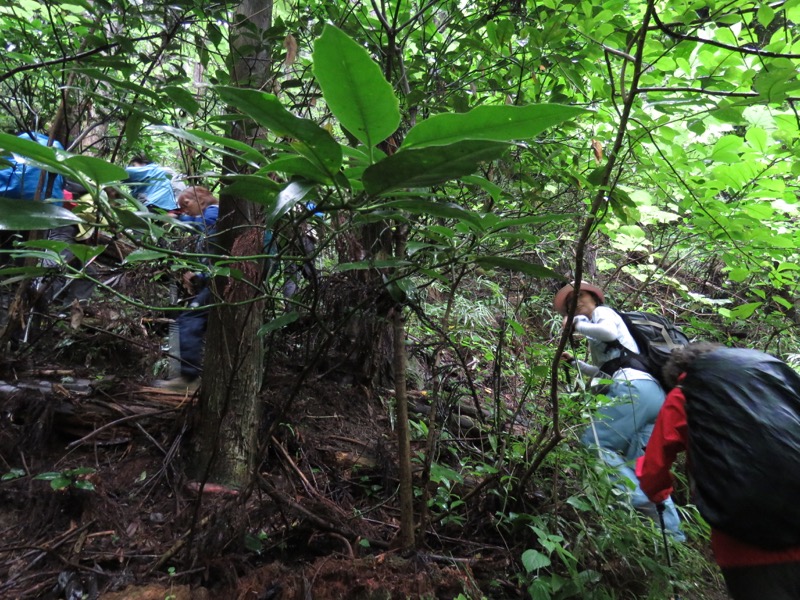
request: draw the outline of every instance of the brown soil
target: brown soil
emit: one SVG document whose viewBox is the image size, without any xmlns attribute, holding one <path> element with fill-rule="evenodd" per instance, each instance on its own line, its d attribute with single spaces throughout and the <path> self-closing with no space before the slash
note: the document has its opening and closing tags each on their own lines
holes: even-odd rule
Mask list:
<svg viewBox="0 0 800 600">
<path fill-rule="evenodd" d="M 431 551 L 403 557 L 391 547 L 399 521 L 394 502 L 378 503 L 379 496 L 392 494 L 397 483 L 392 463 L 394 438 L 382 401 L 363 388 L 318 382 L 305 386 L 276 435 L 260 473 L 264 484 L 240 493 L 197 493 L 198 483 L 184 480 L 182 452 L 195 398 L 121 377 L 93 381 L 91 370 L 60 365 L 48 368 L 16 363 L 0 371 L 0 379 L 10 384 L 0 395 L 3 423 L 0 438 L 1 473 L 19 469 L 28 474 L 0 482 L 0 598 L 69 598 L 70 593 L 107 599 L 222 599 L 431 598 L 480 597 L 474 578 L 470 542 L 454 560 Z M 264 399 L 268 406 L 278 405 L 294 384 L 295 373 L 274 368 Z M 74 476 L 71 485 L 55 491 L 49 481 L 30 476 L 87 467 L 94 471 Z M 140 360 L 135 351 L 128 357 L 135 366 Z M 353 515 L 368 510 L 364 519 Z"/>
</svg>

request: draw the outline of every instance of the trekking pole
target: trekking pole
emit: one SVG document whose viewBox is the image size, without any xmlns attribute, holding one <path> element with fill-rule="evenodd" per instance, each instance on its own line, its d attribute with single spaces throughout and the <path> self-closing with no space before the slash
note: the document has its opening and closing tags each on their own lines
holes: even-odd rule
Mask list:
<svg viewBox="0 0 800 600">
<path fill-rule="evenodd" d="M 665 509 L 665 505 L 663 501 L 656 504 L 656 506 L 661 530 L 667 564 L 670 569 L 673 567 L 671 557 L 667 533 L 666 530 L 664 515 Z M 673 600 L 680 600 L 680 596 L 673 582 Z"/>
</svg>

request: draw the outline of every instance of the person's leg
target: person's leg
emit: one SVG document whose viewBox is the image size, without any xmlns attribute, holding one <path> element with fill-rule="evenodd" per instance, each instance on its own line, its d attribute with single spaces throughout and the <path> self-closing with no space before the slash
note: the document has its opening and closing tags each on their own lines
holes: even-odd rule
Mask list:
<svg viewBox="0 0 800 600">
<path fill-rule="evenodd" d="M 602 407 L 580 439 L 588 447 L 600 447 L 600 455 L 604 462 L 615 469 L 619 480 L 617 485 L 629 494 L 631 505 L 638 511 L 660 523 L 656 505 L 650 501 L 641 489 L 633 468 L 634 460 L 643 454 L 643 449 L 652 431 L 654 422 L 664 400 L 663 390 L 656 382 L 649 380 L 633 380 L 629 382 L 614 382 L 607 395 L 613 404 Z M 675 540 L 684 541 L 686 536 L 680 531 L 680 520 L 672 499 L 665 502 L 664 520 L 665 528 Z M 630 482 L 632 486 L 622 480 Z"/>
<path fill-rule="evenodd" d="M 71 250 L 65 249 L 60 252 L 60 259 L 54 259 L 46 258 L 41 260 L 41 266 L 52 270 L 52 274 L 37 279 L 36 288 L 40 299 L 45 305 L 49 305 L 55 297 L 63 295 L 64 288 L 70 285 L 73 280 L 69 280 L 62 275 L 64 269 L 61 261 L 68 262 L 74 258 Z M 77 226 L 71 225 L 47 230 L 47 241 L 74 243 L 78 231 Z"/>
<path fill-rule="evenodd" d="M 731 597 L 735 600 L 800 600 L 800 562 L 792 562 L 769 565 L 721 569 Z"/>
<path fill-rule="evenodd" d="M 180 315 L 177 320 L 179 332 L 181 367 L 181 375 L 189 379 L 195 379 L 200 376 L 202 372 L 204 341 L 208 318 L 208 309 L 198 311 L 188 311 Z"/>
<path fill-rule="evenodd" d="M 602 448 L 599 453 L 604 463 L 613 468 L 615 472 L 615 479 L 617 487 L 626 493 L 633 508 L 643 515 L 648 517 L 660 525 L 660 519 L 658 513 L 657 506 L 649 500 L 639 486 L 639 481 L 630 463 L 626 462 L 619 454 Z M 664 519 L 664 525 L 667 532 L 674 540 L 682 542 L 686 540 L 685 536 L 680 529 L 680 519 L 676 507 L 669 497 L 665 502 Z"/>
<path fill-rule="evenodd" d="M 582 434 L 581 441 L 586 445 L 594 445 L 620 453 L 627 459 L 634 459 L 641 455 L 641 448 L 644 435 L 648 437 L 664 399 L 664 393 L 655 381 L 648 380 L 634 380 L 630 381 L 615 381 L 610 387 L 606 395 L 610 402 L 598 410 L 593 418 L 592 425 Z M 631 451 L 635 448 L 639 448 L 638 454 Z"/>
</svg>

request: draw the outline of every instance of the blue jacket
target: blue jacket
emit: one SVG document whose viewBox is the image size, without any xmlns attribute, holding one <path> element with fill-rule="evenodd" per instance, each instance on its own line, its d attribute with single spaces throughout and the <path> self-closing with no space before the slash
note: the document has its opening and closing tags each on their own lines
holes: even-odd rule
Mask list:
<svg viewBox="0 0 800 600">
<path fill-rule="evenodd" d="M 37 191 L 42 170 L 37 167 L 27 164 L 24 158 L 16 155 L 2 157 L 13 165 L 0 171 L 0 196 L 13 199 L 33 200 Z M 53 184 L 52 191 L 49 197 L 61 200 L 63 196 L 64 181 L 61 175 L 56 175 Z M 48 137 L 39 133 L 31 134 L 27 133 L 18 134 L 18 138 L 32 140 L 44 146 L 48 146 Z M 48 199 L 44 196 L 48 183 L 47 176 L 41 194 L 41 199 Z M 63 150 L 63 146 L 59 142 L 53 141 L 53 147 Z"/>
<path fill-rule="evenodd" d="M 216 233 L 216 226 L 219 214 L 219 205 L 210 205 L 205 208 L 202 215 L 198 216 L 193 216 L 181 214 L 178 219 L 182 222 L 191 224 L 201 232 L 207 235 L 212 235 Z"/>
<path fill-rule="evenodd" d="M 154 163 L 144 166 L 129 166 L 125 168 L 129 178 L 124 182 L 130 184 L 131 194 L 147 207 L 154 206 L 167 211 L 176 210 L 178 206 L 172 187 L 170 175 L 162 168 Z"/>
</svg>

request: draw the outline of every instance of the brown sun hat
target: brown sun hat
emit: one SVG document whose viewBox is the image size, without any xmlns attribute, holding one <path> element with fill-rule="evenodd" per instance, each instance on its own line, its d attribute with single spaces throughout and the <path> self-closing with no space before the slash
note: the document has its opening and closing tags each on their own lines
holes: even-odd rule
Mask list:
<svg viewBox="0 0 800 600">
<path fill-rule="evenodd" d="M 567 315 L 567 302 L 574 289 L 574 281 L 561 288 L 556 294 L 553 302 L 555 310 L 562 315 Z M 605 303 L 604 293 L 602 289 L 594 285 L 584 281 L 582 281 L 580 285 L 580 291 L 587 291 L 593 293 L 598 299 L 600 304 Z"/>
</svg>

